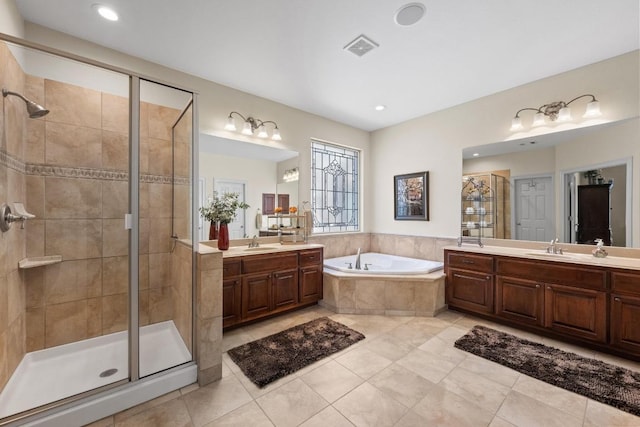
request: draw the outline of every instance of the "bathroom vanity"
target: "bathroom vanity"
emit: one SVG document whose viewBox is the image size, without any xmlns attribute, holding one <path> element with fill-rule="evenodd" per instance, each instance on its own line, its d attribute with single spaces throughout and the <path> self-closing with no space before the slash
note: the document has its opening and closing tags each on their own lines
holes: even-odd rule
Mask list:
<svg viewBox="0 0 640 427">
<path fill-rule="evenodd" d="M 497 321 L 556 338 L 586 345 L 640 361 L 640 263 L 638 259 L 614 257 L 597 259 L 587 254 L 556 255 L 537 250 L 486 247 L 445 249 L 446 297 L 449 308 L 471 313 Z"/>
<path fill-rule="evenodd" d="M 323 245 L 304 244 L 306 245 L 281 245 L 263 246 L 255 248 L 237 247 L 223 253 L 223 329 L 247 323 L 279 313 L 315 304 L 322 298 L 323 286 Z"/>
</svg>

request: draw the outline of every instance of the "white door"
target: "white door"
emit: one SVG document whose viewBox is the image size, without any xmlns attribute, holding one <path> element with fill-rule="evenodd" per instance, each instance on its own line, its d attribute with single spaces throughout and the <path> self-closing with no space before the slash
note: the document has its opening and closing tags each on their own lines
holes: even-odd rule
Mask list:
<svg viewBox="0 0 640 427">
<path fill-rule="evenodd" d="M 215 191 L 220 195 L 227 193 L 236 193 L 240 195 L 238 199 L 241 203 L 245 201 L 245 183 L 240 181 L 228 180 L 215 180 Z M 238 239 L 246 237 L 245 216 L 245 209 L 238 209 L 236 220 L 228 224 L 229 234 L 229 239 Z"/>
<path fill-rule="evenodd" d="M 515 194 L 515 229 L 516 233 L 515 238 L 519 240 L 542 241 L 549 241 L 555 238 L 555 228 L 554 224 L 555 220 L 553 206 L 553 190 L 551 177 L 535 177 L 533 178 L 517 178 L 514 180 Z"/>
</svg>

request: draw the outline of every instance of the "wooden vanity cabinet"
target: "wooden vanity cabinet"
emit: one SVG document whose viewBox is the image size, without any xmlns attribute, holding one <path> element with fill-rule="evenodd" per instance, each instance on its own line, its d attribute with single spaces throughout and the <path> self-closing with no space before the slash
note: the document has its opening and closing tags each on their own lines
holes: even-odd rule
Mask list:
<svg viewBox="0 0 640 427">
<path fill-rule="evenodd" d="M 231 326 L 239 322 L 241 318 L 241 295 L 242 281 L 240 275 L 241 268 L 239 260 L 223 261 L 223 290 L 222 294 L 223 302 L 223 327 Z"/>
<path fill-rule="evenodd" d="M 610 326 L 611 344 L 615 347 L 640 356 L 640 273 L 615 270 L 611 272 L 611 286 L 612 290 L 611 299 L 611 315 Z"/>
<path fill-rule="evenodd" d="M 323 257 L 322 248 L 317 249 L 301 251 L 299 255 L 299 261 L 300 265 L 299 272 L 299 296 L 301 304 L 305 304 L 317 302 L 323 298 Z"/>
<path fill-rule="evenodd" d="M 556 263 L 536 262 L 505 257 L 496 257 L 496 279 L 498 286 L 496 296 L 496 315 L 524 324 L 540 326 L 571 336 L 598 342 L 606 342 L 607 338 L 606 270 L 575 265 L 571 266 Z"/>
<path fill-rule="evenodd" d="M 322 298 L 323 277 L 322 272 L 322 248 L 307 250 L 251 255 L 240 257 L 223 259 L 223 328 L 244 323 L 306 305 L 315 303 Z"/>
<path fill-rule="evenodd" d="M 493 313 L 494 301 L 493 270 L 493 260 L 491 256 L 460 253 L 448 252 L 447 257 L 447 289 L 446 295 L 448 304 L 453 307 L 458 307 L 479 313 Z"/>
</svg>

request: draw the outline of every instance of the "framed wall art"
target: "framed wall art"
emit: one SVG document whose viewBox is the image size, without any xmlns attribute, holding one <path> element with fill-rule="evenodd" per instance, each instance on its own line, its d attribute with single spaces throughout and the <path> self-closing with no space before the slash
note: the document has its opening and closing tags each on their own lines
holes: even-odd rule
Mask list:
<svg viewBox="0 0 640 427">
<path fill-rule="evenodd" d="M 429 216 L 428 189 L 429 187 L 429 172 L 414 173 L 394 176 L 394 220 L 420 220 L 429 221 Z"/>
</svg>

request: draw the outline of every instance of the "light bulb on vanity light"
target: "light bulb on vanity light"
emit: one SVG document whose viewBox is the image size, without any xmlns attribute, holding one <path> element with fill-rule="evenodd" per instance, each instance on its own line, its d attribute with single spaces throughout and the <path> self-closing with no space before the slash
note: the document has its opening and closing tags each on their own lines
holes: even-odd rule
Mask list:
<svg viewBox="0 0 640 427">
<path fill-rule="evenodd" d="M 272 136 L 272 140 L 281 141 L 282 139 L 278 128 L 275 128 L 273 131 Z"/>
<path fill-rule="evenodd" d="M 600 117 L 602 114 L 600 110 L 600 105 L 598 101 L 594 100 L 594 101 L 588 103 L 587 106 L 585 114 L 584 113 L 583 118 L 591 118 Z"/>
<path fill-rule="evenodd" d="M 545 123 L 545 117 L 544 113 L 540 112 L 539 112 L 534 115 L 532 126 L 533 127 L 543 126 Z"/>
<path fill-rule="evenodd" d="M 234 121 L 233 117 L 230 116 L 227 118 L 227 122 L 224 127 L 225 130 L 234 131 L 238 130 L 236 129 L 235 120 Z"/>
<path fill-rule="evenodd" d="M 241 133 L 245 135 L 252 135 L 253 133 L 251 125 L 249 122 L 245 122 L 242 129 Z"/>
</svg>

